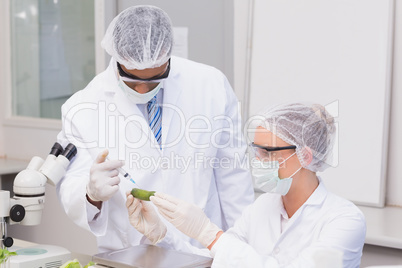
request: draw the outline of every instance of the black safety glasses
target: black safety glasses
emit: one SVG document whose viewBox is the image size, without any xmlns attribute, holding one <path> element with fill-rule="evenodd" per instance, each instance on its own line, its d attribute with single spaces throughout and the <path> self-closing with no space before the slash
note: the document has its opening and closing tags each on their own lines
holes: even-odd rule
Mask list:
<svg viewBox="0 0 402 268">
<path fill-rule="evenodd" d="M 169 74 L 170 70 L 170 60 L 169 58 L 168 63 L 166 70 L 162 74 L 158 75 L 148 78 L 144 79 L 128 73 L 124 71 L 119 63 L 118 61 L 117 64 L 118 71 L 123 81 L 130 82 L 134 82 L 153 83 L 158 83 L 167 78 Z"/>
<path fill-rule="evenodd" d="M 277 147 L 264 146 L 258 145 L 253 142 L 249 144 L 252 148 L 257 149 L 257 148 L 262 149 L 269 152 L 276 151 L 292 149 L 296 149 L 297 147 L 293 145 L 289 146 Z"/>
</svg>

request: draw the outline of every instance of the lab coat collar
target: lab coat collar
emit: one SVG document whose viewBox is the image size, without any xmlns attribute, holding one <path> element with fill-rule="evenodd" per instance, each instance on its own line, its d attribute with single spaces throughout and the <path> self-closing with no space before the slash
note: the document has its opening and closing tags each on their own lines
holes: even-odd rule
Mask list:
<svg viewBox="0 0 402 268">
<path fill-rule="evenodd" d="M 181 81 L 179 81 L 180 72 L 178 71 L 183 68 L 177 65 L 181 64 L 177 57 L 172 56 L 170 61 L 171 67 L 169 77 L 163 81 L 163 93 L 162 116 L 162 150 L 158 151 L 163 152 L 170 127 L 172 127 L 172 118 L 175 113 L 179 115 L 184 115 L 180 108 L 176 106 L 177 101 L 182 89 Z M 117 86 L 118 79 L 117 68 L 114 68 L 116 71 L 112 70 L 116 78 L 116 84 Z M 113 65 L 116 66 L 116 62 L 112 58 L 111 64 L 108 68 L 113 69 Z M 156 138 L 154 142 L 156 145 Z"/>
<path fill-rule="evenodd" d="M 125 118 L 131 122 L 135 122 L 135 124 L 139 130 L 143 132 L 146 137 L 150 138 L 154 137 L 153 133 L 149 127 L 148 122 L 144 117 L 138 106 L 128 100 L 126 96 L 123 91 L 118 85 L 119 79 L 117 72 L 117 68 L 116 61 L 112 58 L 110 62 L 108 67 L 102 75 L 107 76 L 103 80 L 104 83 L 103 87 L 105 94 L 111 95 L 112 101 L 119 113 L 121 113 Z M 162 151 L 156 146 L 152 146 L 156 149 L 160 155 Z M 156 140 L 151 140 L 150 142 L 156 143 Z"/>
<path fill-rule="evenodd" d="M 317 177 L 319 181 L 319 185 L 303 205 L 303 206 L 312 205 L 321 205 L 324 201 L 328 193 L 328 192 L 321 178 L 319 177 Z"/>
<path fill-rule="evenodd" d="M 280 237 L 276 243 L 277 245 L 282 242 L 285 237 L 287 237 L 287 233 L 298 225 L 297 223 L 299 222 L 301 218 L 300 216 L 303 212 L 306 207 L 311 206 L 319 206 L 323 204 L 326 198 L 328 193 L 320 177 L 318 177 L 319 183 L 318 187 L 315 190 L 307 200 L 296 212 L 289 220 L 281 234 Z M 283 204 L 282 198 L 280 198 L 281 204 L 279 204 L 278 209 L 282 216 L 286 219 L 287 214 Z"/>
<path fill-rule="evenodd" d="M 102 81 L 106 83 L 102 86 L 104 86 L 104 90 L 105 92 L 116 93 L 116 91 L 120 90 L 121 91 L 119 87 L 118 86 L 119 78 L 118 78 L 116 61 L 112 58 L 111 59 L 107 68 L 104 72 L 104 75 L 108 78 Z"/>
<path fill-rule="evenodd" d="M 279 205 L 279 211 L 281 215 L 281 217 L 283 217 L 285 219 L 289 219 L 288 215 L 285 208 L 284 207 L 283 202 L 280 202 Z M 281 198 L 280 200 L 282 200 Z"/>
<path fill-rule="evenodd" d="M 179 96 L 181 92 L 182 88 L 177 78 L 180 74 L 176 65 L 180 64 L 175 56 L 171 56 L 171 69 L 169 77 L 165 80 L 163 85 L 164 91 L 162 110 L 162 150 L 159 150 L 162 154 L 169 130 L 171 126 L 171 123 L 174 113 L 183 114 L 176 105 Z M 138 115 L 141 120 L 141 125 L 148 125 L 148 123 L 143 116 L 137 105 L 132 105 L 126 98 L 124 94 L 118 85 L 119 78 L 118 77 L 116 65 L 116 61 L 112 58 L 107 69 L 106 68 L 105 75 L 110 79 L 106 79 L 113 82 L 104 87 L 106 93 L 110 93 L 114 94 L 114 101 L 118 110 L 126 117 L 134 115 Z M 150 135 L 150 129 L 141 127 L 142 131 L 147 135 Z"/>
<path fill-rule="evenodd" d="M 321 205 L 325 200 L 327 196 L 328 192 L 325 186 L 320 177 L 317 177 L 319 181 L 319 185 L 318 186 L 306 201 L 297 211 L 301 211 L 305 206 L 314 205 Z M 278 198 L 278 203 L 277 205 L 279 210 L 281 214 L 286 213 L 286 211 L 284 207 L 282 198 Z"/>
<path fill-rule="evenodd" d="M 326 198 L 328 193 L 320 177 L 318 177 L 319 183 L 318 187 L 315 190 L 306 201 L 296 212 L 290 219 L 288 225 L 292 225 L 290 224 L 295 221 L 299 218 L 300 215 L 307 206 L 319 206 L 324 202 Z M 284 212 L 287 215 L 286 209 L 285 211 L 284 207 L 283 202 L 281 197 L 281 199 L 282 203 L 280 209 L 282 216 Z M 282 208 L 284 209 L 282 211 L 281 208 Z"/>
<path fill-rule="evenodd" d="M 162 111 L 162 150 L 163 150 L 168 134 L 169 130 L 172 125 L 172 118 L 175 113 L 180 116 L 180 115 L 184 116 L 184 115 L 180 108 L 176 104 L 179 97 L 181 93 L 182 87 L 180 83 L 180 79 L 176 79 L 180 77 L 176 64 L 179 64 L 176 59 L 176 57 L 171 57 L 171 72 L 168 78 L 164 82 L 164 91 Z"/>
</svg>

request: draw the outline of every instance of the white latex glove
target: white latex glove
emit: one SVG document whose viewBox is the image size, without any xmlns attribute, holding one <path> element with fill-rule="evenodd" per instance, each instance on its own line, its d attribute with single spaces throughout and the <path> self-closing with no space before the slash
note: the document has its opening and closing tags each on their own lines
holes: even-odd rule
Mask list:
<svg viewBox="0 0 402 268">
<path fill-rule="evenodd" d="M 151 242 L 152 244 L 156 244 L 164 238 L 166 234 L 167 230 L 166 226 L 160 219 L 152 205 L 147 201 L 143 201 L 139 199 L 133 197 L 130 192 L 127 192 L 127 197 L 126 206 L 128 210 L 129 218 L 130 223 L 141 233 L 145 235 Z"/>
<path fill-rule="evenodd" d="M 86 188 L 88 197 L 93 201 L 106 201 L 110 199 L 118 190 L 120 181 L 118 168 L 122 167 L 124 163 L 121 161 L 116 160 L 110 161 L 105 161 L 108 154 L 108 150 L 106 149 L 98 155 L 90 169 L 90 178 Z"/>
<path fill-rule="evenodd" d="M 219 227 L 212 223 L 202 210 L 198 207 L 194 205 L 166 194 L 157 192 L 150 199 L 157 208 L 162 216 L 164 217 L 179 230 L 188 236 L 195 239 L 200 242 L 203 246 L 208 247 L 216 238 L 217 233 L 221 231 Z"/>
</svg>

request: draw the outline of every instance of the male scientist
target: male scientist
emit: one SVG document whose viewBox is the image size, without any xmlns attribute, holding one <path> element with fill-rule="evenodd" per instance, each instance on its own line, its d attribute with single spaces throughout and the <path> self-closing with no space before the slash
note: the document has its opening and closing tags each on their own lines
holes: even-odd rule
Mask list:
<svg viewBox="0 0 402 268">
<path fill-rule="evenodd" d="M 244 158 L 246 147 L 241 131 L 241 123 L 236 96 L 225 76 L 215 68 L 171 55 L 173 43 L 173 33 L 170 18 L 163 10 L 152 6 L 134 6 L 123 11 L 110 23 L 101 45 L 112 58 L 106 70 L 98 75 L 82 90 L 73 95 L 62 107 L 63 128 L 58 137 L 58 142 L 64 145 L 70 142 L 77 146 L 78 152 L 57 190 L 60 201 L 68 216 L 78 225 L 92 232 L 96 236 L 99 252 L 124 248 L 144 243 L 164 245 L 178 250 L 195 252 L 190 248 L 202 247 L 199 243 L 178 231 L 166 221 L 167 230 L 144 229 L 142 222 L 147 221 L 146 213 L 139 213 L 137 220 L 129 220 L 126 204 L 126 192 L 134 188 L 164 192 L 194 204 L 203 209 L 212 222 L 224 230 L 232 226 L 245 207 L 253 202 L 254 197 L 251 177 Z"/>
</svg>

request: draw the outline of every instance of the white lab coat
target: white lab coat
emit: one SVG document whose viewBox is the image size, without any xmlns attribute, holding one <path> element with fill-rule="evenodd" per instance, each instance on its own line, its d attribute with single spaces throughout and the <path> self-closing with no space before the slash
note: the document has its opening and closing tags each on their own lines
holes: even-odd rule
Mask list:
<svg viewBox="0 0 402 268">
<path fill-rule="evenodd" d="M 247 208 L 240 219 L 236 222 L 234 227 L 221 236 L 213 247 L 211 253 L 214 257 L 213 267 L 251 267 L 255 268 L 266 267 L 297 267 L 304 268 L 315 267 L 314 255 L 318 252 L 326 249 L 342 251 L 343 255 L 343 267 L 348 268 L 359 267 L 366 231 L 365 219 L 362 213 L 354 204 L 327 191 L 321 181 L 319 185 L 309 198 L 288 221 L 281 233 L 281 215 L 286 212 L 283 207 L 281 195 L 267 193 L 260 196 L 255 203 Z"/>
<path fill-rule="evenodd" d="M 129 172 L 140 187 L 144 189 L 164 192 L 200 206 L 213 222 L 224 229 L 232 226 L 245 207 L 252 203 L 254 198 L 250 173 L 244 161 L 246 145 L 242 136 L 240 115 L 238 109 L 238 102 L 225 76 L 215 68 L 172 56 L 170 76 L 163 83 L 162 132 L 162 150 L 160 150 L 155 138 L 138 106 L 128 100 L 119 86 L 115 68 L 116 62 L 112 60 L 107 69 L 92 80 L 85 89 L 74 94 L 62 107 L 63 128 L 58 137 L 58 142 L 65 146 L 69 141 L 78 147 L 78 153 L 71 163 L 65 176 L 57 188 L 59 199 L 69 217 L 78 225 L 89 230 L 97 237 L 99 251 L 119 249 L 144 242 L 143 236 L 130 225 L 125 204 L 127 191 L 137 186 L 122 178 L 118 192 L 108 201 L 103 204 L 100 212 L 86 201 L 86 185 L 89 179 L 89 170 L 96 156 L 105 148 L 109 149 L 109 159 L 125 159 L 124 169 Z M 189 238 L 171 226 L 168 226 L 170 241 L 181 240 L 202 247 L 199 243 Z M 171 247 L 187 251 L 188 249 L 172 244 Z"/>
</svg>

